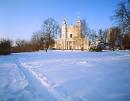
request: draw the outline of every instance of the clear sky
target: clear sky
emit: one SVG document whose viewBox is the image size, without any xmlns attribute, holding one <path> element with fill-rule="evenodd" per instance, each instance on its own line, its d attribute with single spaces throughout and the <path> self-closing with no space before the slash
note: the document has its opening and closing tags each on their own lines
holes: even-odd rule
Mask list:
<svg viewBox="0 0 130 101">
<path fill-rule="evenodd" d="M 25 39 L 29 40 L 30 39 L 33 32 L 39 30 L 41 27 L 42 22 L 46 19 L 46 18 L 51 17 L 58 21 L 57 22 L 61 25 L 63 18 L 66 18 L 67 22 L 70 23 L 72 23 L 71 22 L 75 24 L 78 16 L 80 16 L 80 18 L 84 18 L 86 19 L 88 23 L 90 28 L 93 29 L 97 30 L 101 28 L 103 28 L 103 29 L 111 26 L 112 24 L 111 19 L 110 21 L 110 16 L 112 16 L 116 7 L 120 0 L 0 0 L 0 38 L 4 37 L 13 39 L 14 40 L 18 38 Z"/>
</svg>

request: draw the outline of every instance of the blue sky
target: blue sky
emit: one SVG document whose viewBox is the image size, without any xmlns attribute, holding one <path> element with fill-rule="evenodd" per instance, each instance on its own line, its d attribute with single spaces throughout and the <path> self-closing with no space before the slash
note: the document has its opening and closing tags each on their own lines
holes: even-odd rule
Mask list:
<svg viewBox="0 0 130 101">
<path fill-rule="evenodd" d="M 70 23 L 72 23 L 71 22 L 75 24 L 78 16 L 80 16 L 80 18 L 84 18 L 86 19 L 88 23 L 90 28 L 93 29 L 97 30 L 101 28 L 107 28 L 113 25 L 110 19 L 110 16 L 112 16 L 120 0 L 0 0 L 0 38 L 4 37 L 13 39 L 14 40 L 18 38 L 29 40 L 31 37 L 32 33 L 40 29 L 42 23 L 46 18 L 51 17 L 57 20 L 57 22 L 61 25 L 63 18 L 66 18 L 67 22 Z"/>
</svg>

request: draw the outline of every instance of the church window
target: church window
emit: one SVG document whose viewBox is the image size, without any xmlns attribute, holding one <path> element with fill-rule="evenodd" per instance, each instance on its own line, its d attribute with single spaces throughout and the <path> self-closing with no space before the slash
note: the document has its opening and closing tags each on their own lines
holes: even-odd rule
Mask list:
<svg viewBox="0 0 130 101">
<path fill-rule="evenodd" d="M 70 38 L 72 38 L 72 34 L 70 34 Z"/>
</svg>

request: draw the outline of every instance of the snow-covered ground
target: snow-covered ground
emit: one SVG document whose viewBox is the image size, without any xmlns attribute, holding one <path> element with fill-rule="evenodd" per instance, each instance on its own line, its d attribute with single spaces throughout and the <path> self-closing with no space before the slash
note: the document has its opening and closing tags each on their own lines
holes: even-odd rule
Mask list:
<svg viewBox="0 0 130 101">
<path fill-rule="evenodd" d="M 110 52 L 112 51 L 102 52 L 92 52 L 70 51 L 51 51 L 47 52 L 39 51 L 41 52 L 23 53 L 17 53 L 6 56 L 0 56 L 0 101 L 130 101 L 130 51 L 118 51 Z"/>
</svg>

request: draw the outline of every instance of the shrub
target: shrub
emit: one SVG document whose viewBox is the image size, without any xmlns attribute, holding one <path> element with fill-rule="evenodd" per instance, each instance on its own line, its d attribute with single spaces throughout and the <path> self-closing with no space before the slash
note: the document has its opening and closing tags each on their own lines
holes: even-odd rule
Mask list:
<svg viewBox="0 0 130 101">
<path fill-rule="evenodd" d="M 98 52 L 102 51 L 102 47 L 98 46 L 91 46 L 89 49 L 89 51 L 94 51 Z"/>
<path fill-rule="evenodd" d="M 123 45 L 124 49 L 130 49 L 130 34 L 125 34 L 127 35 L 124 35 L 123 41 Z"/>
<path fill-rule="evenodd" d="M 89 52 L 90 51 L 94 51 L 99 52 L 103 50 L 104 48 L 104 44 L 101 40 L 97 40 L 97 41 L 90 44 Z"/>
<path fill-rule="evenodd" d="M 14 53 L 21 52 L 30 52 L 34 51 L 33 47 L 35 46 L 30 42 L 25 40 L 22 40 L 18 39 L 19 40 L 16 40 L 15 45 L 12 49 L 12 52 L 16 52 Z"/>
<path fill-rule="evenodd" d="M 8 39 L 0 39 L 0 55 L 6 55 L 11 53 L 12 41 Z"/>
</svg>

